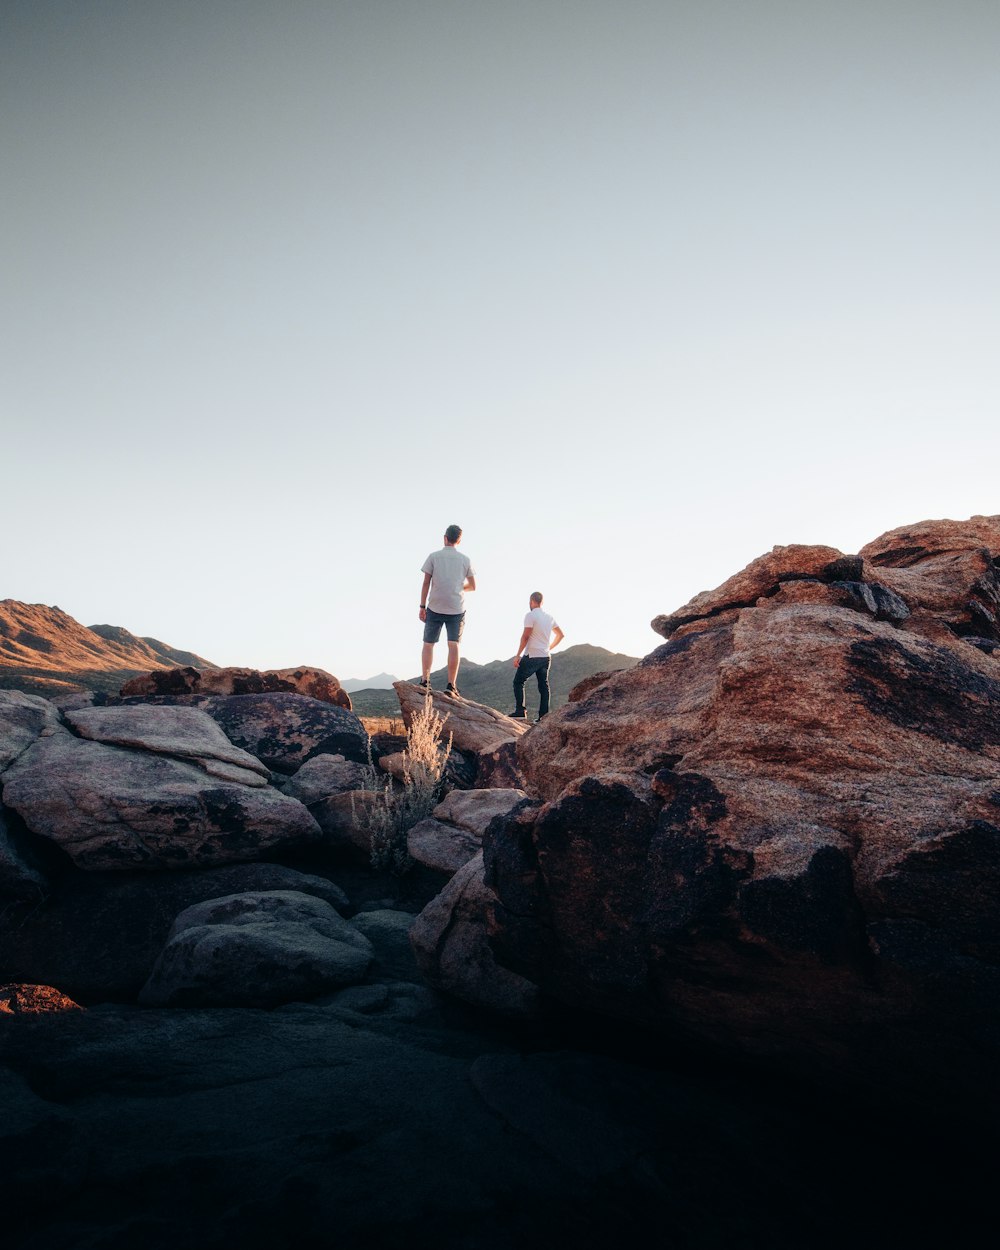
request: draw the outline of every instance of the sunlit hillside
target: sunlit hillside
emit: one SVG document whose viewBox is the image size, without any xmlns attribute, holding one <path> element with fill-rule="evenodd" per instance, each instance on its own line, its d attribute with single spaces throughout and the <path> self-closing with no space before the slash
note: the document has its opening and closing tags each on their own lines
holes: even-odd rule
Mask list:
<svg viewBox="0 0 1000 1250">
<path fill-rule="evenodd" d="M 192 652 L 179 650 L 153 638 L 137 637 L 122 627 L 107 625 L 85 627 L 58 607 L 7 599 L 0 602 L 0 688 L 17 689 L 51 698 L 81 689 L 116 692 L 131 676 L 185 664 L 198 668 L 215 668 L 214 664 Z"/>
<path fill-rule="evenodd" d="M 639 659 L 585 643 L 553 652 L 550 672 L 551 708 L 555 709 L 566 703 L 569 692 L 578 682 L 599 672 L 632 668 Z M 462 696 L 506 713 L 513 708 L 511 657 L 484 665 L 462 660 L 458 683 Z M 400 710 L 394 690 L 365 689 L 351 693 L 354 710 L 365 716 L 391 716 Z M 529 715 L 537 708 L 537 684 L 531 678 L 525 687 Z M 446 669 L 440 668 L 432 673 L 431 688 L 443 690 L 447 680 Z"/>
</svg>

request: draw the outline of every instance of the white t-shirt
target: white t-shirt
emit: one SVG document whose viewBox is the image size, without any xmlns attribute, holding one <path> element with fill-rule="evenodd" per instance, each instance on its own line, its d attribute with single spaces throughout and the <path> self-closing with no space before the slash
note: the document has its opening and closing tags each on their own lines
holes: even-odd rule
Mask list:
<svg viewBox="0 0 1000 1250">
<path fill-rule="evenodd" d="M 470 559 L 453 546 L 446 546 L 427 557 L 420 571 L 431 575 L 432 580 L 426 606 L 432 611 L 447 615 L 461 614 L 464 610 L 464 596 L 463 589 L 466 578 L 475 576 Z"/>
<path fill-rule="evenodd" d="M 529 611 L 524 618 L 524 628 L 532 631 L 523 653 L 532 658 L 543 658 L 549 656 L 550 652 L 549 644 L 553 628 L 559 628 L 553 616 L 545 611 L 539 606 Z"/>
</svg>

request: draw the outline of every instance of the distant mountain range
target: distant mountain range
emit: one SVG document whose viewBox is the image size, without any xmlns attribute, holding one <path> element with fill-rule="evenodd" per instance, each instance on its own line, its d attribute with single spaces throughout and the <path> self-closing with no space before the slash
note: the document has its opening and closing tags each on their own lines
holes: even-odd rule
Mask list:
<svg viewBox="0 0 1000 1250">
<path fill-rule="evenodd" d="M 130 677 L 178 666 L 211 669 L 219 666 L 191 651 L 178 649 L 154 638 L 136 636 L 123 627 L 104 624 L 85 627 L 59 608 L 7 599 L 0 601 L 0 688 L 17 689 L 55 699 L 85 689 L 116 693 Z M 584 643 L 554 652 L 550 675 L 553 709 L 565 704 L 569 691 L 581 680 L 598 672 L 631 668 L 638 659 Z M 464 696 L 507 713 L 513 708 L 512 682 L 513 669 L 509 659 L 481 665 L 463 659 L 458 684 Z M 341 684 L 350 694 L 356 713 L 369 716 L 399 716 L 399 704 L 391 683 L 397 679 L 387 672 L 368 679 L 349 679 Z M 537 710 L 537 688 L 533 679 L 526 686 L 529 714 Z M 432 687 L 443 690 L 447 681 L 445 668 L 432 673 Z"/>
<path fill-rule="evenodd" d="M 341 687 L 350 694 L 360 690 L 379 690 L 392 689 L 393 684 L 398 678 L 391 674 L 383 672 L 369 679 L 348 679 L 341 682 Z"/>
<path fill-rule="evenodd" d="M 116 692 L 130 677 L 156 670 L 188 665 L 197 668 L 216 668 L 215 664 L 190 651 L 176 649 L 154 638 L 137 636 L 122 627 L 109 625 L 84 626 L 59 608 L 7 599 L 0 601 L 0 688 L 17 689 L 51 698 L 83 689 Z"/>
<path fill-rule="evenodd" d="M 580 681 L 599 672 L 629 669 L 639 662 L 637 658 L 587 644 L 581 644 L 554 651 L 550 669 L 551 709 L 565 705 L 570 690 Z M 462 659 L 457 685 L 463 696 L 506 713 L 513 709 L 512 681 L 514 672 L 510 658 L 481 665 Z M 399 716 L 399 704 L 394 690 L 366 688 L 350 691 L 354 710 L 364 716 Z M 525 688 L 529 717 L 537 713 L 537 684 L 531 678 Z M 446 669 L 442 667 L 431 674 L 431 688 L 443 690 L 447 680 Z"/>
</svg>

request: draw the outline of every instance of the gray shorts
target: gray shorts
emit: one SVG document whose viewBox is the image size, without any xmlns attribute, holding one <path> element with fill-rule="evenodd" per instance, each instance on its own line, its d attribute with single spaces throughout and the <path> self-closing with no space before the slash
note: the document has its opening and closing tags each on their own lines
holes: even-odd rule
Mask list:
<svg viewBox="0 0 1000 1250">
<path fill-rule="evenodd" d="M 448 642 L 459 642 L 464 628 L 465 613 L 453 614 L 443 614 L 435 612 L 428 608 L 426 612 L 426 618 L 424 626 L 423 641 L 432 644 L 437 643 L 443 625 L 445 629 Z"/>
</svg>

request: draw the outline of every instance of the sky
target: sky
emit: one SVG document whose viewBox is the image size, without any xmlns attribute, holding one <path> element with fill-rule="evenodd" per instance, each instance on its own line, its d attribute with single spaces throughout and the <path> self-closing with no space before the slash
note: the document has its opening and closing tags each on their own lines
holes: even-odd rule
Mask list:
<svg viewBox="0 0 1000 1250">
<path fill-rule="evenodd" d="M 1000 7 L 992 0 L 325 0 L 0 0 L 0 483 L 0 597 L 57 605 L 85 624 L 114 623 L 229 665 L 324 667 L 343 679 L 419 671 L 421 565 L 450 523 L 461 524 L 479 587 L 469 598 L 463 655 L 482 664 L 514 654 L 529 593 L 539 588 L 571 643 L 645 655 L 659 643 L 648 621 L 716 585 L 775 544 L 824 543 L 850 553 L 886 530 L 923 519 L 1000 513 L 1000 161 Z"/>
</svg>

